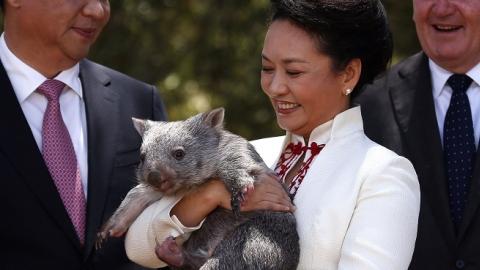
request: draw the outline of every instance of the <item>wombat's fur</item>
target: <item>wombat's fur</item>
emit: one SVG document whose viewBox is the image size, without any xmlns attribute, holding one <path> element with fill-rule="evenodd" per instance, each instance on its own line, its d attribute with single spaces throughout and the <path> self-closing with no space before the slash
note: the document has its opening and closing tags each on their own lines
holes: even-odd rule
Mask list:
<svg viewBox="0 0 480 270">
<path fill-rule="evenodd" d="M 220 108 L 209 112 L 196 115 L 184 121 L 170 122 L 157 122 L 134 119 L 134 125 L 142 136 L 141 159 L 137 174 L 140 184 L 129 192 L 121 205 L 99 233 L 99 243 L 109 236 L 119 236 L 126 232 L 135 219 L 148 205 L 162 197 L 162 192 L 169 194 L 182 190 L 190 190 L 212 178 L 222 179 L 232 195 L 231 205 L 233 212 L 219 208 L 209 215 L 201 228 L 193 233 L 187 242 L 183 244 L 181 269 L 296 269 L 299 257 L 299 241 L 294 217 L 292 213 L 266 211 L 240 212 L 240 204 L 245 190 L 252 187 L 257 175 L 271 172 L 248 141 L 223 129 L 224 109 Z M 168 191 L 161 188 L 163 183 L 169 183 Z M 173 239 L 168 239 L 161 245 L 168 245 Z"/>
</svg>

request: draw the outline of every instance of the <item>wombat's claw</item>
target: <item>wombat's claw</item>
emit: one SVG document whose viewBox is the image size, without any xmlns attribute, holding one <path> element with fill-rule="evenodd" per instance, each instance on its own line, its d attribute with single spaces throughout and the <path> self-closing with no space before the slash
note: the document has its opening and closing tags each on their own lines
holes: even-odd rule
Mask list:
<svg viewBox="0 0 480 270">
<path fill-rule="evenodd" d="M 244 188 L 240 194 L 239 195 L 239 200 L 242 205 L 246 200 L 248 195 L 248 188 Z"/>
<path fill-rule="evenodd" d="M 101 248 L 102 248 L 102 244 L 107 240 L 108 236 L 105 232 L 101 232 L 97 233 L 97 239 L 95 241 L 95 249 L 98 250 Z"/>
<path fill-rule="evenodd" d="M 170 236 L 164 240 L 160 245 L 155 238 L 156 243 L 155 252 L 158 258 L 169 265 L 176 267 L 181 267 L 184 263 L 184 259 L 183 254 L 181 248 L 177 244 L 174 237 Z"/>
<path fill-rule="evenodd" d="M 252 184 L 250 184 L 244 188 L 243 189 L 239 196 L 239 200 L 240 200 L 242 206 L 245 203 L 248 198 L 248 197 L 254 190 L 254 185 Z"/>
<path fill-rule="evenodd" d="M 253 192 L 254 190 L 254 186 L 253 184 L 249 184 L 249 185 L 243 188 L 242 192 L 240 192 L 238 196 L 238 200 L 240 204 L 240 207 L 244 206 L 246 203 L 249 197 Z M 232 207 L 233 205 L 233 199 L 232 201 Z M 240 211 L 240 208 L 239 209 Z"/>
<path fill-rule="evenodd" d="M 97 233 L 97 238 L 95 243 L 96 249 L 97 249 L 101 248 L 102 244 L 107 241 L 108 237 L 121 237 L 126 231 L 125 226 L 121 226 L 119 222 L 115 222 L 109 221 L 101 228 L 100 232 Z"/>
<path fill-rule="evenodd" d="M 100 249 L 102 247 L 103 243 L 107 240 L 109 236 L 109 232 L 105 231 L 103 231 L 98 233 L 97 232 L 97 237 L 95 242 L 95 246 L 96 250 Z"/>
</svg>

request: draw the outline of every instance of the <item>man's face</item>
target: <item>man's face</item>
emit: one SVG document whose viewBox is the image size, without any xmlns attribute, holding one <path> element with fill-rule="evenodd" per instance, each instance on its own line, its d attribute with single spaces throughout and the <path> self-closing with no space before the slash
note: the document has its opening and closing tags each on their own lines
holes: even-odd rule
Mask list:
<svg viewBox="0 0 480 270">
<path fill-rule="evenodd" d="M 95 41 L 103 28 L 109 20 L 110 12 L 109 0 L 19 0 L 15 11 L 17 15 L 15 22 L 19 24 L 18 29 L 23 31 L 21 39 L 28 47 L 32 52 L 47 55 L 53 60 L 78 62 L 88 54 L 90 47 Z"/>
<path fill-rule="evenodd" d="M 422 47 L 426 54 L 435 62 L 444 68 L 456 73 L 464 73 L 480 62 L 480 0 L 413 0 L 413 4 L 414 10 L 413 17 L 416 27 L 417 34 Z"/>
</svg>

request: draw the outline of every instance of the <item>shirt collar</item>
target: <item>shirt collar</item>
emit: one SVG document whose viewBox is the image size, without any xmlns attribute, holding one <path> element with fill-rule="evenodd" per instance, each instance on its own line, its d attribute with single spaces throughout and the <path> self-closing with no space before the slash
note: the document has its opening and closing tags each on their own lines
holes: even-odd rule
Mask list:
<svg viewBox="0 0 480 270">
<path fill-rule="evenodd" d="M 429 65 L 431 73 L 433 93 L 434 99 L 440 96 L 444 90 L 448 79 L 453 73 L 443 68 L 436 64 L 433 60 L 429 59 Z M 480 86 L 480 63 L 479 63 L 471 69 L 466 73 L 473 81 L 473 82 Z"/>
<path fill-rule="evenodd" d="M 471 78 L 472 78 L 473 82 L 478 86 L 480 86 L 480 61 L 476 66 L 469 70 L 466 74 Z"/>
<path fill-rule="evenodd" d="M 8 47 L 5 40 L 4 33 L 0 37 L 0 59 L 8 75 L 18 99 L 20 103 L 26 100 L 47 78 L 37 71 L 25 63 L 15 55 L 13 53 Z M 82 89 L 79 77 L 79 63 L 70 68 L 59 73 L 54 79 L 61 81 L 65 84 L 82 98 Z"/>
<path fill-rule="evenodd" d="M 434 98 L 438 98 L 442 93 L 444 89 L 444 87 L 448 79 L 453 73 L 443 68 L 438 65 L 433 61 L 429 58 L 429 66 L 431 74 L 431 81 L 432 85 L 433 95 Z"/>
</svg>

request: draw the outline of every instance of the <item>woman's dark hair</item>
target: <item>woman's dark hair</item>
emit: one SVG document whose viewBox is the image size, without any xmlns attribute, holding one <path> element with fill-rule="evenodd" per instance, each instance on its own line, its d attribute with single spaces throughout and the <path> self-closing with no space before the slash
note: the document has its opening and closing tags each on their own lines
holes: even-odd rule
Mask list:
<svg viewBox="0 0 480 270">
<path fill-rule="evenodd" d="M 352 59 L 359 58 L 362 64 L 362 69 L 359 81 L 351 95 L 357 94 L 364 84 L 370 82 L 379 74 L 385 70 L 391 59 L 393 48 L 392 36 L 388 24 L 385 9 L 379 0 L 272 0 L 273 15 L 271 21 L 286 19 L 303 29 L 316 40 L 320 51 L 330 56 L 333 61 L 333 68 L 338 71 L 342 71 Z"/>
</svg>

